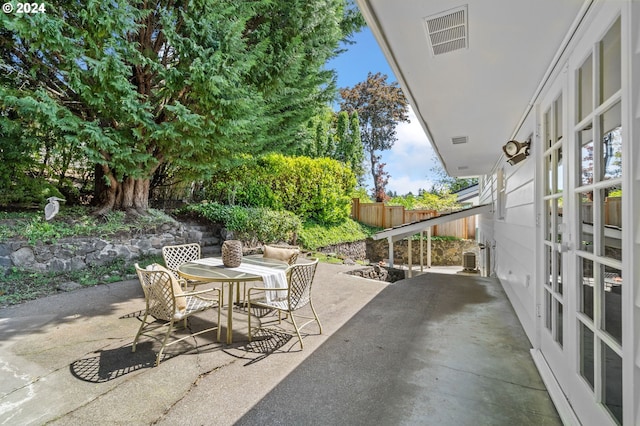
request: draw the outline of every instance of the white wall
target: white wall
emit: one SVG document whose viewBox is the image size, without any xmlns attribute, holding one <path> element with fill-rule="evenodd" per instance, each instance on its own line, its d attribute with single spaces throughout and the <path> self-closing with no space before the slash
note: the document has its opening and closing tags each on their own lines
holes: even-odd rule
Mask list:
<svg viewBox="0 0 640 426">
<path fill-rule="evenodd" d="M 580 294 L 572 284 L 577 280 L 576 264 L 571 256 L 576 256 L 569 244 L 563 271 L 566 279 L 564 337 L 564 345 L 539 345 L 550 339 L 542 333 L 540 339 L 536 330 L 536 307 L 538 292 L 544 285 L 543 265 L 536 247 L 541 237 L 536 220 L 538 212 L 542 210 L 536 200 L 542 197 L 541 188 L 537 189 L 534 178 L 537 173 L 543 173 L 540 159 L 541 145 L 536 134 L 535 112 L 531 112 L 515 140 L 524 141 L 533 135 L 531 157 L 512 167 L 501 158 L 493 173 L 481 178 L 480 203 L 494 203 L 494 215 L 483 215 L 479 222 L 480 242 L 491 241 L 495 246 L 491 253 L 495 262 L 493 270 L 501 282 L 533 346 L 540 351 L 537 361 L 544 379 L 560 413 L 572 418 L 568 413 L 574 411 L 583 424 L 611 424 L 611 419 L 597 399 L 602 398 L 604 388 L 592 389 L 579 374 L 581 350 L 578 332 Z M 567 69 L 572 73 L 585 58 L 583 53 L 592 49 L 595 41 L 618 16 L 622 15 L 622 59 L 623 143 L 623 183 L 624 192 L 622 219 L 624 229 L 622 267 L 624 278 L 623 298 L 622 363 L 624 424 L 640 425 L 640 279 L 640 139 L 640 13 L 640 1 L 617 2 L 595 1 L 567 47 L 559 64 L 568 64 L 555 70 L 545 84 L 536 103 L 538 107 L 560 91 L 555 85 L 567 83 L 564 92 L 569 127 L 566 133 L 568 149 L 564 152 L 569 164 L 575 164 L 575 133 L 570 133 L 574 127 L 571 99 L 576 99 L 571 74 L 566 79 L 558 75 Z M 575 218 L 567 216 L 570 235 L 579 235 Z M 499 178 L 504 173 L 504 208 L 500 207 Z M 565 197 L 565 206 L 575 209 L 575 197 Z"/>
<path fill-rule="evenodd" d="M 507 163 L 504 158 L 500 160 L 493 174 L 483 177 L 480 192 L 480 204 L 493 203 L 495 214 L 491 215 L 483 215 L 479 220 L 480 236 L 479 242 L 491 241 L 492 272 L 499 278 L 529 338 L 533 343 L 535 334 L 535 263 L 536 220 L 534 179 L 536 164 L 536 150 L 534 145 L 529 158 L 513 166 Z M 525 141 L 531 137 L 535 117 L 532 114 L 524 124 L 522 133 L 516 140 Z M 499 181 L 501 174 L 504 179 L 504 192 L 503 199 L 499 200 Z M 499 203 L 505 203 L 502 208 Z"/>
</svg>

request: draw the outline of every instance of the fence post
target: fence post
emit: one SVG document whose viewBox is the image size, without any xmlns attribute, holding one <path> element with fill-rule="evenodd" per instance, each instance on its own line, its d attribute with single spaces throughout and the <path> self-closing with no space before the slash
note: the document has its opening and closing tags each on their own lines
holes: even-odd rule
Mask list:
<svg viewBox="0 0 640 426">
<path fill-rule="evenodd" d="M 382 228 L 386 228 L 386 207 L 384 203 L 381 203 L 382 213 L 381 215 L 382 219 Z"/>
<path fill-rule="evenodd" d="M 431 241 L 432 231 L 432 227 L 428 227 L 430 228 L 427 228 L 427 268 L 431 268 Z"/>
<path fill-rule="evenodd" d="M 357 221 L 361 220 L 360 219 L 360 202 L 359 198 L 352 198 L 352 218 Z"/>
</svg>

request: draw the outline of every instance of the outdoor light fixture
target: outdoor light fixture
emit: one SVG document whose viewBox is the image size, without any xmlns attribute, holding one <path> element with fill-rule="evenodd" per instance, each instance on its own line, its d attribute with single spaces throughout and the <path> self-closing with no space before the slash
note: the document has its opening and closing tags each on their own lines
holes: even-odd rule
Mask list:
<svg viewBox="0 0 640 426">
<path fill-rule="evenodd" d="M 529 155 L 530 151 L 530 140 L 526 142 L 520 142 L 512 140 L 505 144 L 502 148 L 507 158 L 507 162 L 512 165 L 515 165 L 523 160 Z"/>
</svg>

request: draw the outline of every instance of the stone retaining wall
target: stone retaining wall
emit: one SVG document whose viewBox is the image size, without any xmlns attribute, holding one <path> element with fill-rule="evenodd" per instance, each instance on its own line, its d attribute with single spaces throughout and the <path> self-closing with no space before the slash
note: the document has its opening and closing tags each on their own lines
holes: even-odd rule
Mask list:
<svg viewBox="0 0 640 426">
<path fill-rule="evenodd" d="M 329 246 L 319 250 L 324 253 L 334 253 L 339 256 L 356 260 L 368 260 L 373 263 L 388 260 L 388 245 L 387 240 L 376 240 L 368 239 L 366 240 Z M 432 265 L 437 266 L 451 266 L 462 265 L 462 254 L 467 251 L 474 251 L 478 253 L 478 246 L 476 240 L 432 240 L 431 247 L 431 253 Z M 394 264 L 408 264 L 408 240 L 402 240 L 394 243 Z M 412 241 L 412 262 L 415 266 L 420 263 L 419 257 L 420 251 L 420 246 L 419 241 Z M 424 264 L 427 265 L 427 256 L 426 243 L 425 241 L 424 254 Z"/>
<path fill-rule="evenodd" d="M 462 255 L 464 252 L 471 251 L 479 252 L 478 245 L 475 240 L 432 240 L 431 245 L 431 264 L 435 266 L 451 266 L 462 265 Z M 368 245 L 368 258 L 374 262 L 388 260 L 388 245 L 386 240 L 377 240 Z M 402 240 L 394 243 L 394 264 L 408 264 L 408 240 Z M 420 263 L 420 241 L 412 241 L 412 264 L 416 265 Z M 425 240 L 424 247 L 424 264 L 427 264 L 427 245 Z"/>
<path fill-rule="evenodd" d="M 38 243 L 31 245 L 26 241 L 16 240 L 0 243 L 0 268 L 5 269 L 14 266 L 37 272 L 80 270 L 89 267 L 107 264 L 119 258 L 131 261 L 145 255 L 161 255 L 161 248 L 166 245 L 200 242 L 203 238 L 203 231 L 193 229 L 178 222 L 173 222 L 161 226 L 153 233 L 136 235 L 116 236 L 106 238 L 92 237 L 63 238 L 53 243 Z"/>
<path fill-rule="evenodd" d="M 64 238 L 54 243 L 38 243 L 31 246 L 27 241 L 17 240 L 0 243 L 0 270 L 14 266 L 37 272 L 80 270 L 89 267 L 107 264 L 118 258 L 131 261 L 146 255 L 161 255 L 162 246 L 195 242 L 201 243 L 204 255 L 211 255 L 211 248 L 217 249 L 224 238 L 219 227 L 206 230 L 196 226 L 174 222 L 163 225 L 153 233 L 104 238 L 97 237 Z M 387 240 L 366 240 L 332 245 L 318 250 L 324 253 L 333 253 L 341 257 L 357 260 L 368 260 L 373 263 L 388 260 L 388 251 Z M 462 253 L 468 251 L 478 251 L 477 243 L 472 240 L 461 240 L 451 241 L 433 240 L 432 245 L 432 265 L 444 266 L 453 265 L 462 265 Z M 408 264 L 407 241 L 403 240 L 394 243 L 394 264 Z M 419 264 L 419 244 L 416 240 L 412 245 L 412 264 Z M 424 264 L 427 263 L 425 246 Z"/>
<path fill-rule="evenodd" d="M 362 240 L 349 243 L 344 243 L 332 245 L 321 248 L 319 251 L 323 253 L 332 253 L 344 258 L 349 258 L 355 260 L 361 260 L 368 259 L 367 254 L 367 247 L 370 240 Z"/>
</svg>

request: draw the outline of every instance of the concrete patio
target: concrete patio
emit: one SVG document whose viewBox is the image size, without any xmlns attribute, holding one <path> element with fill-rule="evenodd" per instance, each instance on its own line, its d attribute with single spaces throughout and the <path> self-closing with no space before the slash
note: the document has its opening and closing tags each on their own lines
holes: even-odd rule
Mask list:
<svg viewBox="0 0 640 426">
<path fill-rule="evenodd" d="M 314 300 L 325 331 L 321 336 L 311 324 L 301 352 L 296 339 L 275 331 L 250 344 L 246 338 L 246 318 L 241 311 L 234 314 L 234 344 L 226 345 L 214 342 L 212 336 L 198 338 L 196 349 L 191 343 L 169 349 L 160 367 L 152 368 L 156 356 L 150 340 L 142 340 L 136 353 L 131 354 L 131 343 L 140 322 L 133 315 L 145 306 L 138 280 L 73 291 L 0 310 L 0 425 L 177 424 L 192 425 L 335 424 L 514 425 L 550 425 L 562 424 L 529 355 L 529 344 L 499 283 L 493 279 L 431 272 L 390 285 L 342 274 L 354 266 L 320 264 L 314 284 Z M 206 323 L 213 315 L 202 317 Z"/>
</svg>

